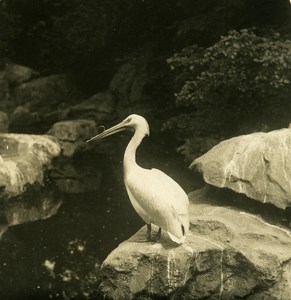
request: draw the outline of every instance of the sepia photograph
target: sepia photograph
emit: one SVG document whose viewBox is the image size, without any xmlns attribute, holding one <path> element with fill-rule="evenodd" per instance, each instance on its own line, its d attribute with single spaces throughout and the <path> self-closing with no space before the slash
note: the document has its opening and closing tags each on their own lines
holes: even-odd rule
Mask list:
<svg viewBox="0 0 291 300">
<path fill-rule="evenodd" d="M 0 300 L 230 300 L 235 299 L 258 300 L 291 300 L 291 0 L 0 0 Z"/>
</svg>

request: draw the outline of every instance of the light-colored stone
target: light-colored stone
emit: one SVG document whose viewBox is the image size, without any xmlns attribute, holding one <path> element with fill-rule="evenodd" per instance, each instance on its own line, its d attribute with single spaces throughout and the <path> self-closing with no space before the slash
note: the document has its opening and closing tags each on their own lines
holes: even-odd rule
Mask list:
<svg viewBox="0 0 291 300">
<path fill-rule="evenodd" d="M 260 132 L 236 137 L 222 142 L 214 147 L 204 155 L 194 160 L 190 167 L 201 173 L 205 182 L 217 187 L 231 189 L 238 193 L 242 193 L 253 199 L 266 203 L 271 203 L 280 208 L 284 209 L 291 205 L 291 129 L 282 129 L 266 133 Z"/>
<path fill-rule="evenodd" d="M 53 186 L 46 190 L 47 170 L 52 167 L 52 159 L 60 154 L 60 146 L 54 138 L 47 136 L 28 135 L 18 134 L 0 134 L 0 204 L 1 208 L 0 215 L 0 240 L 2 234 L 6 231 L 8 227 L 20 224 L 50 217 L 56 213 L 61 204 L 59 197 L 55 197 Z"/>
<path fill-rule="evenodd" d="M 289 299 L 291 288 L 291 231 L 278 225 L 271 224 L 252 214 L 230 208 L 203 203 L 203 198 L 208 197 L 204 190 L 199 190 L 190 194 L 190 218 L 191 224 L 190 233 L 183 245 L 175 245 L 164 232 L 160 243 L 146 242 L 146 228 L 144 227 L 132 237 L 121 244 L 107 257 L 102 266 L 102 275 L 103 280 L 99 288 L 104 297 L 112 299 L 155 299 L 159 297 L 167 297 L 171 299 L 236 299 L 240 298 L 249 299 Z"/>
<path fill-rule="evenodd" d="M 90 145 L 84 142 L 97 134 L 97 129 L 95 121 L 91 120 L 79 120 L 75 120 L 61 121 L 54 124 L 52 128 L 48 132 L 48 134 L 53 136 L 58 139 L 62 149 L 63 155 L 67 157 L 72 157 L 76 152 L 89 149 Z"/>
<path fill-rule="evenodd" d="M 60 151 L 59 143 L 51 137 L 47 136 L 28 135 L 20 134 L 0 134 L 0 185 L 4 190 L 0 198 L 4 196 L 17 196 L 22 194 L 28 186 L 36 184 L 43 185 L 44 175 L 45 170 L 51 166 L 51 160 L 55 157 L 59 155 Z"/>
</svg>

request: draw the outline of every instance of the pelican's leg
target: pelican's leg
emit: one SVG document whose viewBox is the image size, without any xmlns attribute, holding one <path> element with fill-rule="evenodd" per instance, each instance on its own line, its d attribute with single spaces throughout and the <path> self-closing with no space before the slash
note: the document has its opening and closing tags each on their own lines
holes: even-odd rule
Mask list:
<svg viewBox="0 0 291 300">
<path fill-rule="evenodd" d="M 157 241 L 159 241 L 161 237 L 161 230 L 162 230 L 160 226 L 157 233 Z"/>
<path fill-rule="evenodd" d="M 147 224 L 147 241 L 151 241 L 151 223 L 149 224 Z"/>
</svg>

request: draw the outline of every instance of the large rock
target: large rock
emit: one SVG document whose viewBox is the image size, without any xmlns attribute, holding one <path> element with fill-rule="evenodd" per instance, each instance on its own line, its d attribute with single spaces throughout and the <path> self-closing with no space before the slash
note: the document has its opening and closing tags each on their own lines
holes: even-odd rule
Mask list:
<svg viewBox="0 0 291 300">
<path fill-rule="evenodd" d="M 51 162 L 53 158 L 59 155 L 60 151 L 60 147 L 56 140 L 51 137 L 47 136 L 12 134 L 0 134 L 0 158 L 1 162 L 0 167 L 0 184 L 2 191 L 0 198 L 13 197 L 21 195 L 26 190 L 28 186 L 37 185 L 44 185 L 45 171 L 51 167 Z"/>
<path fill-rule="evenodd" d="M 91 120 L 79 120 L 75 120 L 61 121 L 54 124 L 52 128 L 48 132 L 48 134 L 53 136 L 58 139 L 61 146 L 62 151 L 63 155 L 67 157 L 71 157 L 75 154 L 80 151 L 87 150 L 91 145 L 84 142 L 97 134 L 97 129 L 95 121 Z"/>
<path fill-rule="evenodd" d="M 59 197 L 55 197 L 53 185 L 47 188 L 47 170 L 52 167 L 52 159 L 60 154 L 60 149 L 59 145 L 52 137 L 44 136 L 10 134 L 0 134 L 0 208 L 0 240 L 2 234 L 6 231 L 8 227 L 28 222 L 47 218 L 55 214 L 61 204 Z"/>
<path fill-rule="evenodd" d="M 15 64 L 11 63 L 5 63 L 4 67 L 0 70 L 0 109 L 5 111 L 9 111 L 13 108 L 14 104 L 13 99 L 14 89 L 17 85 L 28 81 L 39 75 L 39 73 L 28 67 Z"/>
<path fill-rule="evenodd" d="M 173 299 L 284 299 L 290 299 L 291 283 L 291 231 L 275 224 L 271 224 L 259 217 L 246 212 L 207 203 L 209 195 L 204 189 L 190 193 L 190 214 L 191 228 L 185 244 L 179 246 L 174 244 L 165 233 L 160 243 L 146 242 L 146 227 L 143 228 L 128 240 L 124 242 L 108 256 L 102 265 L 103 280 L 99 288 L 104 297 L 111 299 L 155 299 L 159 297 L 165 297 Z"/>
<path fill-rule="evenodd" d="M 80 95 L 73 86 L 67 76 L 61 74 L 59 75 L 51 75 L 46 77 L 42 77 L 19 84 L 14 88 L 13 95 L 11 98 L 11 103 L 13 103 L 14 110 L 10 118 L 11 122 L 10 127 L 12 131 L 22 133 L 26 132 L 41 133 L 47 131 L 55 122 L 66 119 L 70 107 Z"/>
<path fill-rule="evenodd" d="M 72 88 L 67 77 L 64 75 L 51 75 L 46 77 L 42 77 L 20 84 L 15 88 L 14 93 L 14 100 L 16 104 L 21 105 L 29 103 L 29 108 L 34 109 L 42 109 L 47 111 L 50 106 L 60 103 L 68 98 L 70 94 Z"/>
<path fill-rule="evenodd" d="M 26 66 L 19 65 L 12 63 L 7 63 L 6 66 L 5 70 L 6 74 L 6 77 L 10 85 L 16 86 L 18 84 L 26 82 L 40 75 L 38 72 Z"/>
<path fill-rule="evenodd" d="M 10 127 L 13 132 L 28 133 L 41 133 L 47 131 L 55 122 L 66 119 L 69 109 L 68 107 L 74 103 L 76 97 L 79 97 L 67 76 L 60 74 L 62 75 L 52 75 L 45 77 L 40 77 L 17 85 L 13 91 L 13 96 L 10 101 L 13 105 L 15 109 L 10 116 Z"/>
<path fill-rule="evenodd" d="M 194 160 L 190 167 L 201 173 L 206 183 L 222 188 L 228 188 L 234 190 L 235 192 L 242 193 L 253 199 L 266 203 L 271 203 L 280 208 L 284 209 L 291 206 L 291 129 L 284 129 L 265 133 L 255 133 L 236 137 L 222 142 L 214 147 L 204 155 Z"/>
</svg>

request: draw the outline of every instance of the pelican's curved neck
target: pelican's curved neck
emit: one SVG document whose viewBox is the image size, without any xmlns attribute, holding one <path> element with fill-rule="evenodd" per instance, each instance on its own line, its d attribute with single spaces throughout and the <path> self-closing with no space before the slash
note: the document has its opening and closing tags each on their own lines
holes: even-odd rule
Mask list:
<svg viewBox="0 0 291 300">
<path fill-rule="evenodd" d="M 125 152 L 123 161 L 124 171 L 124 175 L 126 175 L 131 168 L 135 166 L 137 166 L 136 161 L 136 150 L 140 144 L 145 135 L 137 130 L 134 134 L 127 146 Z"/>
</svg>

